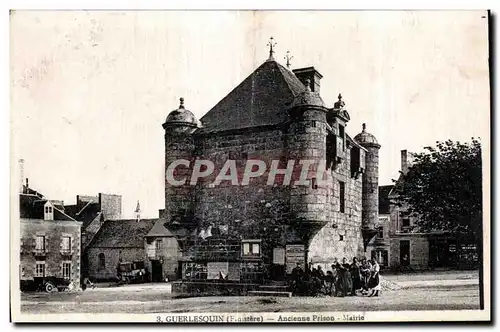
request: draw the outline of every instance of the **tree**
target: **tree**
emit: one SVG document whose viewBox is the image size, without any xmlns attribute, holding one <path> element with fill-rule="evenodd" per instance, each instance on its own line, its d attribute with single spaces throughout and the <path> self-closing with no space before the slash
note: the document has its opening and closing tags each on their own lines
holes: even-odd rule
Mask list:
<svg viewBox="0 0 500 332">
<path fill-rule="evenodd" d="M 469 143 L 454 142 L 450 140 L 443 142 L 437 142 L 437 147 L 426 147 L 425 152 L 414 155 L 413 163 L 406 174 L 402 174 L 395 187 L 398 197 L 395 203 L 405 206 L 410 214 L 417 217 L 416 226 L 422 232 L 437 231 L 445 231 L 449 232 L 458 238 L 466 238 L 480 245 L 482 238 L 482 177 L 481 144 L 476 138 Z"/>
</svg>

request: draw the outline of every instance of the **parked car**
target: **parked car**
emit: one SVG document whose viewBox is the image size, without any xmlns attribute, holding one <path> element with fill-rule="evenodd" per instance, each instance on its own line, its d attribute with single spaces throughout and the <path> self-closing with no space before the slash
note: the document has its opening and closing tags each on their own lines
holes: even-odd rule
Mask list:
<svg viewBox="0 0 500 332">
<path fill-rule="evenodd" d="M 144 262 L 120 262 L 118 268 L 118 277 L 120 282 L 127 283 L 140 283 L 145 282 L 146 278 L 146 271 L 144 267 Z"/>
<path fill-rule="evenodd" d="M 50 276 L 48 277 L 35 277 L 32 279 L 27 279 L 21 280 L 20 287 L 22 292 L 29 291 L 44 291 L 48 292 L 61 291 L 67 290 L 70 286 L 71 282 L 69 279 Z"/>
</svg>

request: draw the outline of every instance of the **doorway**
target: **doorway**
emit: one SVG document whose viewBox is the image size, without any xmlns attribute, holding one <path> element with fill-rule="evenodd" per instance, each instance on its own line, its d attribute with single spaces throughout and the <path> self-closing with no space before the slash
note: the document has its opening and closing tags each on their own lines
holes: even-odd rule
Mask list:
<svg viewBox="0 0 500 332">
<path fill-rule="evenodd" d="M 162 263 L 158 260 L 152 260 L 151 263 L 152 269 L 151 274 L 152 278 L 152 282 L 162 282 L 163 280 L 163 272 Z"/>
<path fill-rule="evenodd" d="M 410 264 L 410 241 L 408 240 L 401 240 L 400 243 L 400 262 L 401 266 L 409 266 Z"/>
</svg>

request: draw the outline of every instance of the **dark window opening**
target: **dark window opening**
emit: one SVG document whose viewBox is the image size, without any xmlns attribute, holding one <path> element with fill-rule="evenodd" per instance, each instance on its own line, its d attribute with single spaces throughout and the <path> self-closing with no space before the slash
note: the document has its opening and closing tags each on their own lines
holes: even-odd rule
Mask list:
<svg viewBox="0 0 500 332">
<path fill-rule="evenodd" d="M 334 163 L 335 151 L 335 136 L 330 134 L 328 136 L 327 134 L 326 145 L 326 167 L 327 169 L 331 169 Z"/>
<path fill-rule="evenodd" d="M 402 220 L 401 227 L 401 231 L 406 232 L 410 230 L 410 218 L 403 218 Z"/>
<path fill-rule="evenodd" d="M 339 124 L 338 126 L 339 128 L 339 136 L 342 141 L 342 151 L 345 151 L 345 130 L 344 126 Z"/>
<path fill-rule="evenodd" d="M 105 257 L 104 253 L 100 253 L 98 256 L 98 269 L 101 270 L 105 269 Z"/>
<path fill-rule="evenodd" d="M 339 235 L 339 241 L 344 241 L 344 235 Z"/>
<path fill-rule="evenodd" d="M 343 213 L 345 212 L 345 183 L 341 181 L 339 181 L 339 190 L 340 208 L 340 212 Z"/>
<path fill-rule="evenodd" d="M 378 228 L 377 238 L 382 239 L 384 237 L 383 232 L 383 227 L 381 226 L 379 227 Z"/>
</svg>

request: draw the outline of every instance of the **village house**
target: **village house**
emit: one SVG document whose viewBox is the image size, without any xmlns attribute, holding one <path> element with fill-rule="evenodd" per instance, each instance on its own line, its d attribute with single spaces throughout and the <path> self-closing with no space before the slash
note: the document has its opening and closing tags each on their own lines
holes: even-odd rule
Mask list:
<svg viewBox="0 0 500 332">
<path fill-rule="evenodd" d="M 391 188 L 387 196 L 390 203 L 389 214 L 390 225 L 388 231 L 390 245 L 389 254 L 389 264 L 391 269 L 396 270 L 421 270 L 441 268 L 470 268 L 474 267 L 478 264 L 478 260 L 475 244 L 467 243 L 459 243 L 455 237 L 445 230 L 429 232 L 422 232 L 416 225 L 419 216 L 409 215 L 407 207 L 395 204 L 398 196 L 397 187 L 402 185 L 402 181 L 401 176 Z M 401 173 L 405 175 L 412 164 L 412 153 L 402 149 L 401 154 Z"/>
<path fill-rule="evenodd" d="M 75 288 L 80 288 L 81 264 L 81 223 L 65 213 L 63 201 L 48 200 L 40 193 L 29 187 L 27 178 L 19 194 L 20 206 L 20 270 L 21 290 L 31 290 L 41 284 L 48 291 L 55 290 L 57 286 L 70 284 Z"/>
</svg>

